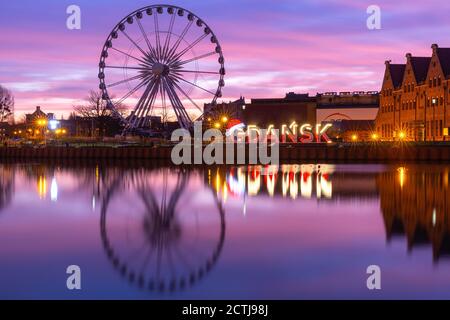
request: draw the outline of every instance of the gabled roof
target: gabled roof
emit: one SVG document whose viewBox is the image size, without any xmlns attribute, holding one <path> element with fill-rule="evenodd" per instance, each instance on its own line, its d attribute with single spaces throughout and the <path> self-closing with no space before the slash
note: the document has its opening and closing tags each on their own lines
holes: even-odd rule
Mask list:
<svg viewBox="0 0 450 320">
<path fill-rule="evenodd" d="M 405 69 L 406 65 L 404 64 L 389 64 L 389 70 L 394 87 L 398 87 L 401 86 L 403 79 Z"/>
<path fill-rule="evenodd" d="M 412 66 L 416 81 L 416 83 L 420 83 L 424 81 L 426 79 L 429 66 L 431 59 L 431 57 L 415 57 L 411 56 L 410 61 Z"/>
<path fill-rule="evenodd" d="M 450 75 L 450 48 L 437 48 L 437 54 L 445 77 L 449 77 Z"/>
</svg>

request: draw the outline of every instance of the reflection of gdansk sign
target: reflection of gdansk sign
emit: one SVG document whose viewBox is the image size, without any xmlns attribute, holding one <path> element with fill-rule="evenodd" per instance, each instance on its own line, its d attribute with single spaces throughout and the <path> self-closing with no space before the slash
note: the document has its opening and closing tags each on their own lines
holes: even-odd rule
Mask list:
<svg viewBox="0 0 450 320">
<path fill-rule="evenodd" d="M 274 140 L 278 135 L 280 138 L 280 143 L 332 143 L 326 132 L 332 125 L 328 123 L 324 125 L 320 124 L 316 124 L 314 127 L 310 124 L 306 123 L 299 126 L 294 120 L 291 124 L 283 124 L 281 128 L 277 128 L 273 125 L 270 125 L 264 130 L 268 140 Z M 262 129 L 254 125 L 248 125 L 246 133 L 243 130 L 243 125 L 242 122 L 240 126 L 235 125 L 227 130 L 227 136 L 229 136 L 237 133 L 239 135 L 238 131 L 252 139 L 252 138 L 257 139 L 262 133 Z"/>
</svg>

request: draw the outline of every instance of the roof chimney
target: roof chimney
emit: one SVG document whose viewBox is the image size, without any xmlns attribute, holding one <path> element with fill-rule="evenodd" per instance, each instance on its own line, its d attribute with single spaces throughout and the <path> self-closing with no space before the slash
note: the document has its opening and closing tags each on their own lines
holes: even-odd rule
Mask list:
<svg viewBox="0 0 450 320">
<path fill-rule="evenodd" d="M 438 48 L 439 48 L 437 44 L 432 44 L 431 47 L 433 51 L 433 55 L 434 54 L 436 53 Z"/>
<path fill-rule="evenodd" d="M 387 66 L 391 63 L 391 60 L 386 60 L 385 63 L 386 67 Z"/>
<path fill-rule="evenodd" d="M 41 107 L 40 106 L 36 106 L 36 111 L 41 111 Z"/>
<path fill-rule="evenodd" d="M 406 57 L 408 61 L 411 59 L 412 55 L 411 53 L 406 53 L 405 57 Z"/>
</svg>

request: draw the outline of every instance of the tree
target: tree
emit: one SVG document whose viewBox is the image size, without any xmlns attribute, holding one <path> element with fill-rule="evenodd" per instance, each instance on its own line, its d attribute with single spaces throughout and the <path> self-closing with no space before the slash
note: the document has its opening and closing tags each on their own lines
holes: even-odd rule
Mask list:
<svg viewBox="0 0 450 320">
<path fill-rule="evenodd" d="M 92 130 L 94 132 L 94 127 L 98 129 L 99 135 L 103 137 L 106 131 L 108 124 L 113 121 L 113 113 L 110 108 L 107 107 L 106 101 L 102 99 L 102 93 L 94 91 L 91 90 L 88 97 L 86 98 L 84 104 L 74 106 L 75 115 L 85 118 L 91 119 L 92 123 Z M 119 113 L 120 115 L 125 116 L 127 112 L 127 108 L 123 104 L 116 102 L 114 104 L 115 108 Z M 91 136 L 95 134 L 92 131 Z"/>
<path fill-rule="evenodd" d="M 14 97 L 10 91 L 4 87 L 3 88 L 0 84 L 0 122 L 4 122 L 9 120 L 13 117 L 14 101 Z"/>
</svg>

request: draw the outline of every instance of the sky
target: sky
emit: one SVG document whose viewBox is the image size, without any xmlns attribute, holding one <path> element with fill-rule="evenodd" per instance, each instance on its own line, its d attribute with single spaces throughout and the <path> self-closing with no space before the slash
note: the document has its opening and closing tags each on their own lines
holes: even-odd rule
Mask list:
<svg viewBox="0 0 450 320">
<path fill-rule="evenodd" d="M 407 51 L 417 56 L 431 56 L 431 43 L 437 43 L 442 47 L 450 47 L 450 21 L 448 17 L 450 2 L 446 0 L 413 1 L 409 0 L 239 0 L 179 0 L 166 3 L 184 7 L 200 17 L 211 27 L 221 43 L 227 72 L 222 97 L 224 101 L 233 100 L 243 95 L 246 99 L 268 97 L 282 97 L 288 91 L 313 93 L 332 91 L 367 91 L 380 89 L 384 70 L 384 61 L 390 59 L 394 63 L 404 63 Z M 149 1 L 117 0 L 39 0 L 0 1 L 0 84 L 11 90 L 15 97 L 16 118 L 40 105 L 45 112 L 54 112 L 59 117 L 70 113 L 74 105 L 79 104 L 88 94 L 89 90 L 98 88 L 98 62 L 104 41 L 118 21 L 136 9 L 149 5 L 156 4 Z M 66 8 L 73 3 L 81 8 L 81 30 L 69 30 L 66 26 L 67 15 Z M 369 30 L 366 25 L 368 5 L 378 5 L 381 10 L 381 30 Z"/>
</svg>

